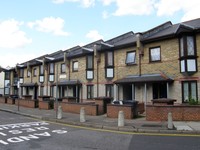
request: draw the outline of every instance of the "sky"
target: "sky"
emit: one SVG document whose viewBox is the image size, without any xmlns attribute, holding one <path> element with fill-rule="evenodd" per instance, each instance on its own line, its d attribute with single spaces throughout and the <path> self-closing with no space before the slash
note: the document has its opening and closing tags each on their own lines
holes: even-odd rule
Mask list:
<svg viewBox="0 0 200 150">
<path fill-rule="evenodd" d="M 5 68 L 9 66 L 13 67 L 18 63 L 22 63 L 45 54 L 50 54 L 59 50 L 65 50 L 78 45 L 83 46 L 97 40 L 102 39 L 105 41 L 133 30 L 134 33 L 143 32 L 161 24 L 165 22 L 170 21 L 174 24 L 198 18 L 200 18 L 200 0 L 1 0 L 0 5 L 0 66 Z"/>
</svg>

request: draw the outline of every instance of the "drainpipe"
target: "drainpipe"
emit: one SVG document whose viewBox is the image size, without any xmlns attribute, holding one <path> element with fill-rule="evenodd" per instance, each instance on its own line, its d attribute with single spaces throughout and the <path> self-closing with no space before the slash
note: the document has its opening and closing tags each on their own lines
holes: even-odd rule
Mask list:
<svg viewBox="0 0 200 150">
<path fill-rule="evenodd" d="M 142 49 L 141 46 L 140 34 L 139 32 L 136 36 L 136 44 L 137 50 L 139 53 L 139 76 L 141 76 L 141 59 L 144 54 Z"/>
<path fill-rule="evenodd" d="M 94 52 L 94 55 L 96 58 L 97 72 L 97 97 L 99 97 L 99 64 L 100 60 L 99 55 L 97 51 L 97 45 L 95 44 L 93 48 Z"/>
</svg>

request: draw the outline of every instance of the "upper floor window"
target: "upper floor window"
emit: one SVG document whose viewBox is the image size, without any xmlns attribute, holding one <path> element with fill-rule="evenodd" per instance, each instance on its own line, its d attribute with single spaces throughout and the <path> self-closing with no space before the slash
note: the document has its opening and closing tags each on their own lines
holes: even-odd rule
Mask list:
<svg viewBox="0 0 200 150">
<path fill-rule="evenodd" d="M 5 72 L 5 80 L 10 80 L 10 72 Z"/>
<path fill-rule="evenodd" d="M 114 76 L 114 53 L 111 51 L 107 52 L 106 51 L 105 58 L 105 70 L 106 68 L 105 72 L 106 76 L 105 74 L 106 78 L 113 78 Z"/>
<path fill-rule="evenodd" d="M 27 69 L 27 77 L 30 77 L 31 76 L 31 72 Z"/>
<path fill-rule="evenodd" d="M 37 68 L 34 68 L 33 71 L 33 76 L 37 76 Z"/>
<path fill-rule="evenodd" d="M 78 61 L 73 61 L 72 66 L 73 72 L 78 71 Z"/>
<path fill-rule="evenodd" d="M 20 69 L 19 73 L 19 77 L 23 78 L 24 76 L 24 69 Z"/>
<path fill-rule="evenodd" d="M 135 64 L 136 52 L 134 51 L 130 51 L 132 52 L 127 52 L 126 57 L 126 63 L 127 65 L 131 64 Z"/>
<path fill-rule="evenodd" d="M 42 65 L 40 65 L 40 75 L 44 75 L 44 66 Z"/>
<path fill-rule="evenodd" d="M 50 63 L 49 66 L 49 74 L 54 74 L 55 68 L 54 67 L 54 63 Z"/>
<path fill-rule="evenodd" d="M 90 55 L 86 57 L 86 78 L 89 79 L 93 79 L 93 57 L 94 56 Z"/>
<path fill-rule="evenodd" d="M 149 49 L 149 53 L 150 55 L 149 54 L 150 62 L 154 62 L 161 61 L 161 48 L 159 47 L 154 47 Z"/>
<path fill-rule="evenodd" d="M 196 51 L 195 40 L 194 36 L 183 36 L 179 39 L 180 51 L 180 69 L 181 73 L 188 72 L 196 72 L 197 70 L 197 58 Z"/>
<path fill-rule="evenodd" d="M 66 73 L 66 64 L 64 63 L 62 64 L 61 65 L 61 73 Z"/>
</svg>

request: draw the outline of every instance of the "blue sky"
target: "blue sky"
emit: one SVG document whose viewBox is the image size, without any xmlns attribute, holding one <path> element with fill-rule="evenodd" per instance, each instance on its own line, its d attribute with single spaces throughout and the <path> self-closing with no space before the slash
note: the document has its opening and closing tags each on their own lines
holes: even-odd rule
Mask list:
<svg viewBox="0 0 200 150">
<path fill-rule="evenodd" d="M 90 43 L 99 39 L 107 40 L 130 31 L 137 32 L 142 32 L 154 27 L 167 21 L 171 21 L 173 24 L 193 19 L 200 17 L 200 0 L 117 0 L 2 0 L 0 6 L 0 66 L 5 67 L 9 66 L 12 67 L 17 63 L 21 63 L 45 54 L 49 54 L 59 50 L 64 50 L 78 45 L 82 46 L 86 44 Z"/>
</svg>

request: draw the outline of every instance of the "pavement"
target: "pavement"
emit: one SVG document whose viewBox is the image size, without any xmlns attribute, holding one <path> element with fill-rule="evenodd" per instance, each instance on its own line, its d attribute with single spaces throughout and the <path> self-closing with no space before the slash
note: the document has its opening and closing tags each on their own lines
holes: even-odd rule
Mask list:
<svg viewBox="0 0 200 150">
<path fill-rule="evenodd" d="M 125 118 L 125 125 L 122 127 L 118 127 L 118 119 L 116 118 L 109 118 L 105 115 L 95 116 L 86 116 L 86 122 L 82 123 L 80 121 L 80 114 L 67 113 L 63 112 L 62 113 L 62 119 L 57 119 L 56 116 L 56 111 L 54 110 L 44 110 L 37 108 L 30 108 L 22 107 L 20 106 L 18 111 L 18 106 L 14 105 L 0 103 L 0 111 L 4 111 L 25 116 L 47 121 L 62 123 L 70 125 L 74 125 L 78 126 L 89 127 L 108 130 L 113 130 L 125 132 L 129 132 L 150 133 L 154 133 L 175 134 L 200 134 L 200 121 L 198 122 L 173 121 L 174 129 L 168 129 L 167 126 L 167 121 L 158 122 L 152 121 L 146 121 L 146 120 L 145 116 L 139 116 L 138 118 L 134 119 L 126 120 Z"/>
</svg>

